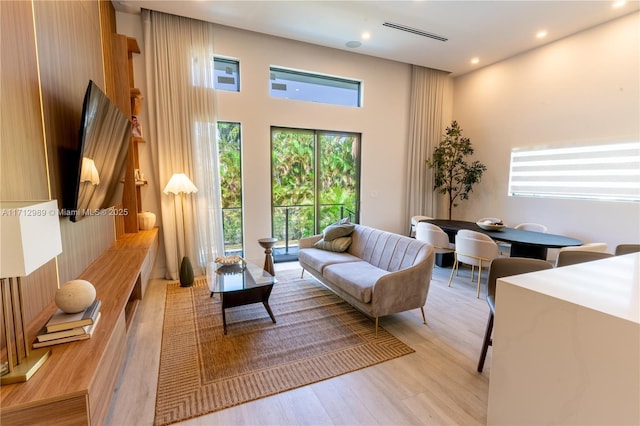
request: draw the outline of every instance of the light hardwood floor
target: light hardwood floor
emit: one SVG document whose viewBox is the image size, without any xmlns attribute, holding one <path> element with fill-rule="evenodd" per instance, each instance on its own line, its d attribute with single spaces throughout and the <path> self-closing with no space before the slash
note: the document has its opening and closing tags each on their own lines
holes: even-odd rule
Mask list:
<svg viewBox="0 0 640 426">
<path fill-rule="evenodd" d="M 470 269 L 462 269 L 451 287 L 447 287 L 450 269 L 436 267 L 425 309 L 428 325 L 424 325 L 419 309 L 382 318 L 379 324 L 414 349 L 415 353 L 355 372 L 180 423 L 184 425 L 469 425 L 486 424 L 488 381 L 491 363 L 491 348 L 482 375 L 475 371 L 488 315 L 486 296 L 486 273 L 484 273 L 481 297 L 476 299 L 476 285 L 470 281 Z M 164 310 L 166 280 L 152 280 L 140 305 L 129 333 L 126 360 L 115 389 L 106 423 L 114 426 L 153 425 L 155 396 Z M 276 265 L 276 276 L 281 269 L 300 268 L 297 262 Z"/>
</svg>

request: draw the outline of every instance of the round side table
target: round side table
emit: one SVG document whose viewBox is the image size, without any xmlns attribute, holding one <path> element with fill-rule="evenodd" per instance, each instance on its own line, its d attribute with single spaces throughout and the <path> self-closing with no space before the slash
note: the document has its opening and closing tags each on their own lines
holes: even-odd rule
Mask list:
<svg viewBox="0 0 640 426">
<path fill-rule="evenodd" d="M 263 269 L 267 272 L 274 276 L 275 276 L 273 261 L 272 252 L 273 247 L 277 241 L 275 238 L 263 238 L 258 240 L 258 244 L 265 249 L 265 261 Z"/>
</svg>

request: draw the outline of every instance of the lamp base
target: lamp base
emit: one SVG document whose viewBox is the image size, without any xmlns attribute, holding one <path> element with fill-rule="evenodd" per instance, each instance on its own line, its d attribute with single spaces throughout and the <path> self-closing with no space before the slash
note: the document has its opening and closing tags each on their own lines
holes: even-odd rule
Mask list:
<svg viewBox="0 0 640 426">
<path fill-rule="evenodd" d="M 33 376 L 49 357 L 51 353 L 51 349 L 47 348 L 43 348 L 39 349 L 31 350 L 28 358 L 22 360 L 19 364 L 14 367 L 12 372 L 8 372 L 0 378 L 0 384 L 4 385 L 29 381 L 28 380 Z"/>
<path fill-rule="evenodd" d="M 180 287 L 189 287 L 193 285 L 194 279 L 194 275 L 192 267 L 190 260 L 187 256 L 183 256 L 180 268 Z"/>
</svg>

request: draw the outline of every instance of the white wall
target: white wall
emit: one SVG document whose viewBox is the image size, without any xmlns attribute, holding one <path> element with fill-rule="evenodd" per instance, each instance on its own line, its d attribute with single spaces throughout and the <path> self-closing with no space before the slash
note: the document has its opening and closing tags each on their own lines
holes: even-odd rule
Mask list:
<svg viewBox="0 0 640 426">
<path fill-rule="evenodd" d="M 467 202 L 463 202 L 454 212 L 453 218 L 471 220 L 489 216 L 502 218 L 506 223 L 535 222 L 546 224 L 550 232 L 564 234 L 589 242 L 607 242 L 611 252 L 618 243 L 640 243 L 640 203 L 624 203 L 520 198 L 507 196 L 510 150 L 519 147 L 553 146 L 580 143 L 589 144 L 640 140 L 640 134 L 640 13 L 630 15 L 455 79 L 454 84 L 454 116 L 476 149 L 475 157 L 489 168 Z"/>
<path fill-rule="evenodd" d="M 270 162 L 270 126 L 285 126 L 299 128 L 357 132 L 362 133 L 361 208 L 360 223 L 394 232 L 405 233 L 406 217 L 404 195 L 407 148 L 410 66 L 405 64 L 222 26 L 216 26 L 215 49 L 217 54 L 240 59 L 240 93 L 219 91 L 217 95 L 218 120 L 240 122 L 242 134 L 244 193 L 245 257 L 262 263 L 265 253 L 255 240 L 271 235 Z M 274 65 L 357 79 L 363 82 L 363 108 L 354 108 L 273 98 L 269 94 L 269 65 Z M 140 16 L 117 13 L 118 32 L 136 37 L 143 51 Z M 143 206 L 145 210 L 159 211 L 156 194 L 162 190 L 162 185 L 151 185 L 144 193 Z M 136 84 L 145 92 L 144 81 L 136 67 Z M 144 64 L 144 51 L 135 58 L 137 64 Z M 142 158 L 141 168 L 149 167 L 150 159 Z M 149 150 L 145 150 L 142 155 L 149 155 Z"/>
<path fill-rule="evenodd" d="M 639 48 L 639 15 L 631 15 L 457 78 L 454 83 L 454 115 L 477 150 L 475 157 L 487 165 L 489 169 L 468 200 L 454 210 L 453 218 L 472 220 L 487 216 L 499 216 L 509 224 L 531 221 L 545 223 L 551 232 L 569 235 L 583 240 L 608 242 L 611 250 L 618 243 L 640 241 L 640 205 L 628 203 L 512 198 L 506 196 L 510 149 L 516 147 L 531 147 L 543 144 L 591 143 L 640 139 Z M 241 93 L 218 92 L 218 120 L 237 121 L 242 124 L 246 257 L 260 262 L 264 253 L 255 241 L 270 234 L 270 182 L 269 133 L 271 125 L 362 132 L 362 178 L 361 223 L 399 233 L 406 233 L 405 187 L 410 69 L 409 65 L 230 28 L 217 26 L 215 42 L 217 54 L 240 59 Z M 270 98 L 269 94 L 268 71 L 271 64 L 363 80 L 364 106 L 360 109 Z M 136 37 L 143 52 L 136 57 L 136 83 L 144 92 L 144 46 L 139 15 L 117 14 L 118 32 Z M 152 183 L 143 194 L 143 208 L 158 212 L 158 201 L 163 183 Z M 150 167 L 149 149 L 143 148 L 141 162 L 143 172 Z M 444 218 L 446 208 L 440 205 L 438 210 Z"/>
</svg>

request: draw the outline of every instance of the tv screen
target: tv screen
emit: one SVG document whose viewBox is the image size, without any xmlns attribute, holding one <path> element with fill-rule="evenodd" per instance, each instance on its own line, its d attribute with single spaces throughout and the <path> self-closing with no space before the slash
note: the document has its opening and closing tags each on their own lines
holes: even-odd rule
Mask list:
<svg viewBox="0 0 640 426">
<path fill-rule="evenodd" d="M 131 135 L 131 123 L 129 119 L 106 95 L 94 82 L 90 80 L 84 98 L 79 135 L 79 142 L 76 160 L 75 192 L 70 218 L 74 222 L 86 216 L 102 214 L 105 209 L 121 204 L 123 187 L 121 182 L 124 176 L 128 146 Z"/>
</svg>

